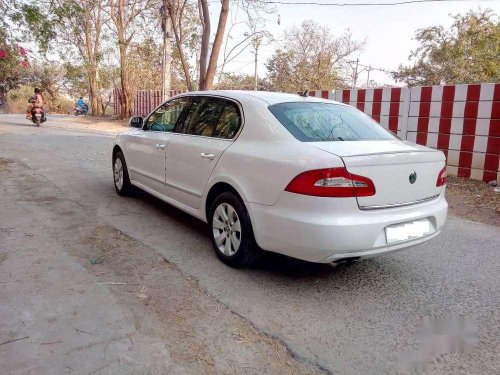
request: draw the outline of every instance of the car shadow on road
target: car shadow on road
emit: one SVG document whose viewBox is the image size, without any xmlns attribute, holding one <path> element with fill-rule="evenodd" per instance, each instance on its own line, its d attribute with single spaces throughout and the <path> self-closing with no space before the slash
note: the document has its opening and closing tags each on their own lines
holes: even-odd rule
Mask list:
<svg viewBox="0 0 500 375">
<path fill-rule="evenodd" d="M 264 252 L 260 258 L 252 265 L 246 268 L 243 272 L 251 272 L 279 274 L 285 277 L 302 277 L 306 278 L 311 277 L 327 277 L 333 274 L 345 273 L 352 269 L 359 268 L 359 263 L 368 263 L 372 260 L 337 265 L 329 264 L 313 263 L 270 252 Z M 204 242 L 206 239 L 207 248 L 211 248 L 210 241 L 208 237 L 208 229 L 207 224 L 199 220 L 169 204 L 141 190 L 137 190 L 134 194 L 134 197 L 162 216 L 166 216 L 170 220 L 181 226 L 186 226 L 186 230 L 196 233 Z M 213 258 L 214 262 L 219 262 L 214 254 Z"/>
<path fill-rule="evenodd" d="M 156 211 L 162 215 L 168 216 L 169 219 L 178 223 L 190 227 L 188 228 L 201 236 L 207 236 L 208 230 L 206 223 L 192 216 L 148 193 L 136 188 L 133 194 L 135 198 L 148 205 L 151 209 Z"/>
</svg>

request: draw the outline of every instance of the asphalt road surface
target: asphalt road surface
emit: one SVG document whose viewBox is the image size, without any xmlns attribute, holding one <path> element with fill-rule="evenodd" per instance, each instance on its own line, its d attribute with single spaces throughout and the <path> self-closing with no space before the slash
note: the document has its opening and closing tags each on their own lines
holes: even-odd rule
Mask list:
<svg viewBox="0 0 500 375">
<path fill-rule="evenodd" d="M 178 309 L 179 319 L 189 310 L 213 301 L 225 311 L 228 319 L 238 319 L 253 330 L 256 342 L 271 340 L 286 349 L 274 353 L 284 361 L 284 354 L 297 363 L 290 371 L 279 367 L 277 372 L 293 372 L 367 374 L 403 373 L 416 370 L 439 374 L 499 374 L 500 368 L 500 228 L 450 217 L 441 235 L 430 241 L 409 250 L 344 266 L 317 265 L 269 254 L 252 268 L 241 270 L 230 269 L 217 260 L 209 242 L 204 224 L 144 193 L 128 198 L 117 197 L 113 187 L 111 168 L 111 151 L 113 139 L 109 134 L 93 134 L 51 127 L 58 122 L 53 117 L 43 128 L 35 128 L 20 116 L 0 115 L 0 160 L 4 165 L 0 183 L 0 268 L 0 321 L 0 342 L 26 337 L 36 337 L 36 332 L 24 332 L 14 311 L 28 319 L 50 307 L 33 295 L 29 301 L 22 298 L 29 295 L 6 269 L 8 262 L 23 262 L 26 258 L 16 260 L 13 249 L 50 247 L 52 260 L 37 271 L 46 281 L 58 274 L 57 261 L 75 269 L 64 273 L 68 283 L 77 273 L 87 283 L 95 283 L 101 274 L 86 264 L 88 259 L 78 255 L 104 241 L 110 246 L 126 237 L 128 242 L 119 249 L 130 249 L 131 259 L 149 258 L 158 255 L 176 272 L 176 282 L 192 281 L 197 285 L 188 309 Z M 139 354 L 128 354 L 135 367 L 99 367 L 100 353 L 86 353 L 78 363 L 88 370 L 95 368 L 101 373 L 142 373 L 182 372 L 174 364 L 183 362 L 173 355 L 176 345 L 183 345 L 181 337 L 165 354 L 153 345 Z M 59 344 L 50 342 L 36 350 L 27 347 L 34 340 L 26 339 L 0 346 L 0 363 L 14 373 L 62 373 L 27 355 L 50 356 Z M 100 293 L 108 293 L 97 302 L 83 290 L 79 291 L 82 311 L 98 304 L 105 314 L 119 313 L 128 300 L 106 304 L 106 299 L 120 298 L 117 285 L 101 285 Z M 170 317 L 162 317 L 160 308 L 153 314 L 153 310 L 144 310 L 143 326 L 156 319 L 157 328 L 171 323 Z M 82 241 L 82 232 L 97 223 L 107 231 L 93 233 L 93 242 Z M 211 365 L 212 372 L 231 373 L 216 357 Z M 172 364 L 167 368 L 149 368 L 146 364 L 159 360 Z M 216 335 L 209 329 L 217 325 L 216 319 L 197 334 Z M 226 354 L 234 358 L 247 356 L 228 346 Z M 74 324 L 90 324 L 102 318 L 83 317 Z M 255 370 L 260 357 L 253 356 L 247 372 Z M 211 316 L 202 314 L 192 319 L 199 325 Z M 113 275 L 125 275 L 125 258 L 121 270 L 116 268 Z M 272 365 L 257 369 L 262 372 L 276 372 Z M 68 364 L 67 373 L 85 373 Z M 72 303 L 75 292 L 65 291 L 68 303 Z M 70 317 L 58 316 L 58 324 L 65 325 Z M 430 328 L 427 320 L 444 319 Z M 199 368 L 187 367 L 186 372 L 205 371 Z M 40 322 L 33 330 L 47 330 Z M 168 299 L 170 291 L 165 287 L 163 299 Z M 86 337 L 76 325 L 78 329 L 76 338 Z M 21 209 L 31 210 L 29 215 L 23 215 Z M 126 328 L 113 326 L 110 330 Z"/>
</svg>

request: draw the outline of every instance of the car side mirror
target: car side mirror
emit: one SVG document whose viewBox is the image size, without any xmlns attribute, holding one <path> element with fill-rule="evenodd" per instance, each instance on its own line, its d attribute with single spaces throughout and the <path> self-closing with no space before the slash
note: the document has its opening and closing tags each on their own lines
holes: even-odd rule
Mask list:
<svg viewBox="0 0 500 375">
<path fill-rule="evenodd" d="M 129 121 L 129 126 L 135 128 L 142 128 L 143 122 L 143 118 L 139 116 L 135 116 L 137 117 L 131 117 Z"/>
</svg>

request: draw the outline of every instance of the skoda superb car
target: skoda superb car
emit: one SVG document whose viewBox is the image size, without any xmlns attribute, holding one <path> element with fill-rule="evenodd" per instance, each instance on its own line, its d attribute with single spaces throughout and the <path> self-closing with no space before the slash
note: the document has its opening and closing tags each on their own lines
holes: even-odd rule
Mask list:
<svg viewBox="0 0 500 375">
<path fill-rule="evenodd" d="M 430 239 L 439 233 L 447 217 L 445 156 L 442 152 L 401 140 L 355 108 L 334 101 L 283 93 L 228 91 L 204 91 L 177 96 L 161 105 L 145 118 L 135 117 L 129 121 L 132 129 L 117 136 L 112 155 L 115 188 L 119 195 L 128 195 L 133 185 L 208 223 L 211 241 L 216 254 L 227 265 L 238 267 L 250 264 L 263 249 L 312 262 L 339 262 L 374 256 L 409 247 Z"/>
</svg>

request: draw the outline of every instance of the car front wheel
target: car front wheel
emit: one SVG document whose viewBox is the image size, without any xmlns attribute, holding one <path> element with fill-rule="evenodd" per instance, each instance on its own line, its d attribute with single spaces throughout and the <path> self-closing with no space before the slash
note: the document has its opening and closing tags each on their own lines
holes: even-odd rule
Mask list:
<svg viewBox="0 0 500 375">
<path fill-rule="evenodd" d="M 212 244 L 217 255 L 224 263 L 232 267 L 244 267 L 254 262 L 258 256 L 260 252 L 256 244 L 250 219 L 246 208 L 241 200 L 233 192 L 223 192 L 213 202 L 210 208 L 208 222 L 210 229 L 210 236 Z"/>
<path fill-rule="evenodd" d="M 115 189 L 118 194 L 122 196 L 126 196 L 130 194 L 132 187 L 129 179 L 127 167 L 123 153 L 120 151 L 115 154 L 113 161 L 113 171 L 114 183 Z"/>
</svg>

